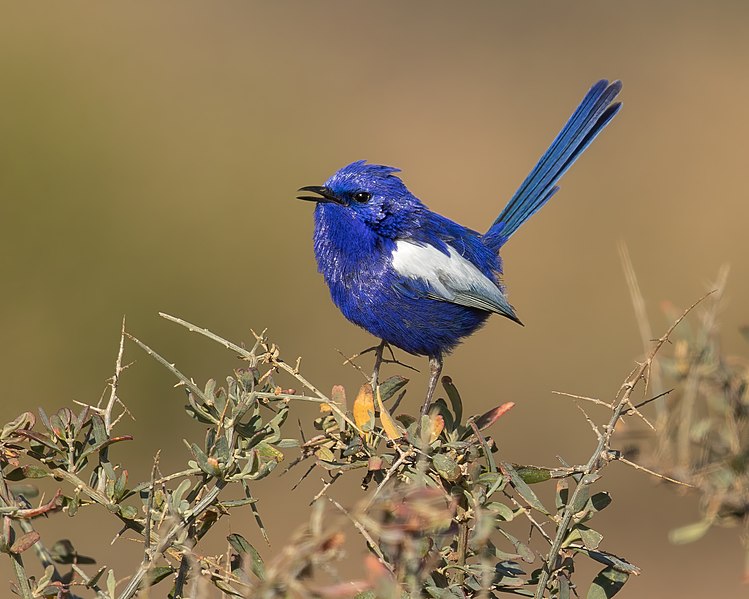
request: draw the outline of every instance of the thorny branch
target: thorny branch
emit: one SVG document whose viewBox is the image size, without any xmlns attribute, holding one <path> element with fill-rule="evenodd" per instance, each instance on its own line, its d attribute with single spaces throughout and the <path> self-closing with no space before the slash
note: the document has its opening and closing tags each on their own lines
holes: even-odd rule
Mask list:
<svg viewBox="0 0 749 599">
<path fill-rule="evenodd" d="M 611 438 L 621 417 L 635 407 L 630 398 L 640 381 L 647 385 L 647 378 L 656 356 L 664 344 L 668 342 L 674 330 L 692 310 L 714 292 L 710 291 L 688 307 L 663 335 L 657 339 L 646 359 L 625 381 L 619 389 L 616 402 L 613 406 L 611 417 L 600 434 L 596 448 L 582 471 L 582 475 L 573 493 L 561 515 L 553 543 L 539 578 L 535 595 L 536 599 L 542 599 L 545 593 L 551 576 L 556 572 L 562 544 L 567 535 L 578 504 L 577 499 L 586 488 L 597 478 L 598 474 L 610 461 L 618 459 L 619 454 L 611 449 Z"/>
</svg>

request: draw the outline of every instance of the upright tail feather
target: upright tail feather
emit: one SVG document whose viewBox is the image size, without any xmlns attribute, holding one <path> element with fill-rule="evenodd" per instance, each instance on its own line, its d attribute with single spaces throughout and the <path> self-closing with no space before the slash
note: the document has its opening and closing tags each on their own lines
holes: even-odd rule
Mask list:
<svg viewBox="0 0 749 599">
<path fill-rule="evenodd" d="M 615 81 L 611 84 L 606 80 L 600 80 L 591 88 L 566 124 L 484 236 L 484 244 L 497 251 L 527 219 L 541 208 L 559 189 L 556 184 L 562 176 L 613 118 L 621 107 L 621 103 L 611 103 L 623 87 L 620 81 Z"/>
</svg>

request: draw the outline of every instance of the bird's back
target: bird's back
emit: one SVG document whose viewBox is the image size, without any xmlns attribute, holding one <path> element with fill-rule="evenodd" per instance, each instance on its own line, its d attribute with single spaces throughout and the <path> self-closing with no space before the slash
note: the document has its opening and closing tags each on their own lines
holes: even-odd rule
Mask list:
<svg viewBox="0 0 749 599">
<path fill-rule="evenodd" d="M 437 355 L 451 351 L 461 338 L 472 333 L 483 324 L 492 310 L 458 304 L 438 298 L 440 287 L 455 285 L 455 281 L 450 281 L 452 264 L 458 263 L 476 272 L 460 273 L 481 281 L 487 287 L 483 295 L 501 294 L 498 279 L 500 264 L 498 256 L 483 244 L 481 235 L 426 209 L 420 217 L 420 225 L 398 240 L 375 234 L 341 207 L 320 204 L 315 211 L 315 253 L 319 269 L 328 284 L 333 301 L 348 319 L 386 341 L 411 353 L 422 355 Z"/>
</svg>

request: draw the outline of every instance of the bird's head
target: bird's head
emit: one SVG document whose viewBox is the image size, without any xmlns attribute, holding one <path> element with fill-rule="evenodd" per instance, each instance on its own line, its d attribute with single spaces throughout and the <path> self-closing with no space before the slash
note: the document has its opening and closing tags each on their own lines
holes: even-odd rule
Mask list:
<svg viewBox="0 0 749 599">
<path fill-rule="evenodd" d="M 356 219 L 367 226 L 378 235 L 394 238 L 403 233 L 405 229 L 418 223 L 418 216 L 424 208 L 423 204 L 410 193 L 396 173 L 400 170 L 392 167 L 367 163 L 361 159 L 342 168 L 329 178 L 323 186 L 309 186 L 300 188 L 299 192 L 313 192 L 316 196 L 302 195 L 298 199 L 317 202 L 318 210 L 331 211 L 332 215 Z"/>
</svg>

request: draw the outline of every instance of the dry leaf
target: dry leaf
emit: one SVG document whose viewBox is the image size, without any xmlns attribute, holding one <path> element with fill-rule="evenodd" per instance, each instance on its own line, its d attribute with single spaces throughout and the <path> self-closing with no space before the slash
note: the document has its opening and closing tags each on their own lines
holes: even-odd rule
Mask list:
<svg viewBox="0 0 749 599">
<path fill-rule="evenodd" d="M 439 437 L 444 428 L 445 424 L 443 416 L 439 414 L 434 414 L 430 420 L 430 433 L 429 444 L 434 443 Z"/>
<path fill-rule="evenodd" d="M 387 410 L 382 401 L 379 386 L 377 392 L 377 399 L 380 412 L 380 419 L 382 423 L 383 429 L 387 437 L 391 440 L 395 440 L 400 438 L 403 436 L 403 432 L 396 421 L 395 421 Z"/>
<path fill-rule="evenodd" d="M 373 430 L 374 426 L 374 399 L 371 384 L 366 384 L 361 387 L 357 396 L 354 402 L 353 409 L 354 420 L 358 428 L 365 432 L 369 432 Z"/>
</svg>

